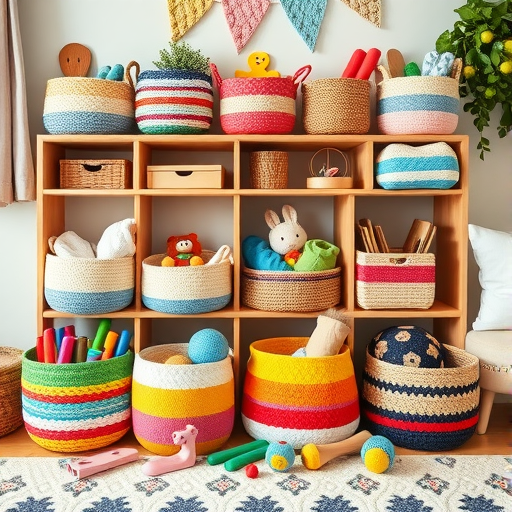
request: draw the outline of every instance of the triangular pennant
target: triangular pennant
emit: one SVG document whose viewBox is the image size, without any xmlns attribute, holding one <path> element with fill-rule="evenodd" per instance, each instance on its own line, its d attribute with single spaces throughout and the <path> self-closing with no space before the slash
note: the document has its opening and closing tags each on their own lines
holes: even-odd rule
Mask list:
<svg viewBox="0 0 512 512">
<path fill-rule="evenodd" d="M 324 16 L 327 3 L 327 0 L 311 0 L 307 1 L 299 0 L 281 0 L 282 7 L 294 27 L 313 53 L 321 24 Z"/>
<path fill-rule="evenodd" d="M 214 0 L 168 0 L 168 8 L 171 27 L 172 41 L 175 42 L 182 38 L 185 33 L 197 23 L 210 8 L 212 5 Z"/>
<path fill-rule="evenodd" d="M 342 0 L 343 2 L 362 17 L 376 26 L 380 28 L 381 24 L 381 0 Z"/>
<path fill-rule="evenodd" d="M 270 0 L 222 0 L 225 17 L 227 22 L 238 53 L 243 49 L 253 34 L 263 18 L 270 4 Z"/>
</svg>

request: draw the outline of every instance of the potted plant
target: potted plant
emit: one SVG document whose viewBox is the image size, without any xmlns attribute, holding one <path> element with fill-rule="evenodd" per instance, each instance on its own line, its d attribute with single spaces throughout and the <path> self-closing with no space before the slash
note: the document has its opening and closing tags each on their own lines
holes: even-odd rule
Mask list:
<svg viewBox="0 0 512 512">
<path fill-rule="evenodd" d="M 480 134 L 480 140 L 477 147 L 480 151 L 480 158 L 484 160 L 484 153 L 490 151 L 490 141 L 483 135 L 484 129 L 489 126 L 491 112 L 497 107 L 501 107 L 501 114 L 497 128 L 499 137 L 503 138 L 512 127 L 512 0 L 504 0 L 493 2 L 481 0 L 469 0 L 455 11 L 460 17 L 451 31 L 447 30 L 439 36 L 436 42 L 436 49 L 439 53 L 450 52 L 463 59 L 463 69 L 460 86 L 460 96 L 467 99 L 463 110 L 469 112 L 475 117 L 473 122 Z"/>
<path fill-rule="evenodd" d="M 209 58 L 204 56 L 200 50 L 195 50 L 187 42 L 170 42 L 170 50 L 166 49 L 159 50 L 160 60 L 152 62 L 159 69 L 142 71 L 139 75 L 135 89 L 135 118 L 140 131 L 147 134 L 195 134 L 206 133 L 209 129 L 212 121 L 213 111 L 213 86 L 211 73 L 209 65 Z"/>
</svg>

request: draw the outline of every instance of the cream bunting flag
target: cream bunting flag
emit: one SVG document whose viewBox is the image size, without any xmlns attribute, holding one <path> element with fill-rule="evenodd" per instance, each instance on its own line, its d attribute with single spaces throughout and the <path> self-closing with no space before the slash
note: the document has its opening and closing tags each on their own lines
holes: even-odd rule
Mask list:
<svg viewBox="0 0 512 512">
<path fill-rule="evenodd" d="M 210 8 L 215 0 L 168 0 L 168 8 L 171 27 L 172 41 L 175 42 L 182 38 L 184 34 L 198 22 Z"/>
<path fill-rule="evenodd" d="M 381 0 L 342 0 L 343 2 L 362 17 L 376 26 L 380 28 L 381 24 Z"/>
</svg>

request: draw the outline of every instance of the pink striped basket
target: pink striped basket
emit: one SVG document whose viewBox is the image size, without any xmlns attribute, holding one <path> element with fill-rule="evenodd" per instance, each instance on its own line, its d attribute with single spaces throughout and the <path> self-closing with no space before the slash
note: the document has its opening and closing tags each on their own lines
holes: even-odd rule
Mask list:
<svg viewBox="0 0 512 512">
<path fill-rule="evenodd" d="M 210 63 L 215 86 L 219 89 L 220 101 L 220 120 L 223 131 L 228 134 L 288 134 L 293 130 L 296 117 L 296 96 L 299 85 L 304 81 L 311 71 L 310 65 L 300 68 L 293 77 L 258 77 L 222 79 L 214 63 Z"/>
</svg>

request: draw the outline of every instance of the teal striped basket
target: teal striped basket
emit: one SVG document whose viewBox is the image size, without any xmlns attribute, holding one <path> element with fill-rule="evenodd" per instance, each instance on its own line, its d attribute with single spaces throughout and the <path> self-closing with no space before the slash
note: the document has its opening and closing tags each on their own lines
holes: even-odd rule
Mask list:
<svg viewBox="0 0 512 512">
<path fill-rule="evenodd" d="M 45 266 L 44 289 L 44 295 L 49 307 L 57 311 L 81 315 L 110 313 L 127 307 L 133 301 L 135 277 L 133 257 L 109 259 L 79 258 L 63 258 L 47 253 Z"/>
</svg>

